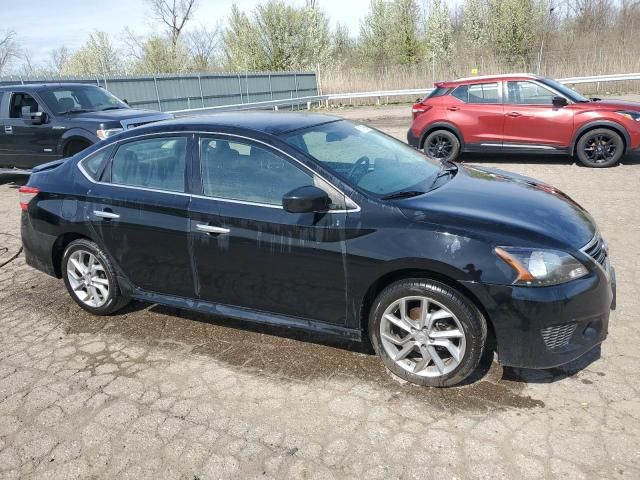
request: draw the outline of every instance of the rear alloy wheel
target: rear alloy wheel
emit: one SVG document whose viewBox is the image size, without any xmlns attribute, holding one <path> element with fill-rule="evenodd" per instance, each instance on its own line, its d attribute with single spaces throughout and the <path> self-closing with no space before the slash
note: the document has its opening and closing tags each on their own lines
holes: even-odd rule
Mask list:
<svg viewBox="0 0 640 480">
<path fill-rule="evenodd" d="M 600 168 L 604 168 L 612 166 L 618 163 L 624 153 L 624 143 L 622 137 L 616 132 L 610 129 L 604 128 L 592 130 L 583 135 L 579 140 L 576 147 L 576 153 L 580 162 L 589 167 Z"/>
<path fill-rule="evenodd" d="M 430 133 L 426 138 L 424 144 L 424 153 L 431 159 L 443 161 L 452 161 L 456 159 L 460 152 L 460 142 L 455 134 L 447 130 L 437 130 Z"/>
<path fill-rule="evenodd" d="M 62 265 L 62 272 L 65 284 L 73 299 L 84 309 L 96 315 L 108 315 L 120 309 L 128 303 L 129 299 L 121 295 L 116 280 L 114 271 L 107 257 L 95 243 L 81 238 L 69 244 L 63 256 Z"/>
<path fill-rule="evenodd" d="M 373 346 L 391 372 L 408 381 L 421 385 L 439 387 L 452 386 L 461 382 L 476 368 L 481 358 L 487 334 L 486 321 L 474 306 L 461 294 L 447 285 L 427 279 L 412 279 L 397 282 L 383 291 L 374 303 L 369 320 L 369 330 Z"/>
</svg>

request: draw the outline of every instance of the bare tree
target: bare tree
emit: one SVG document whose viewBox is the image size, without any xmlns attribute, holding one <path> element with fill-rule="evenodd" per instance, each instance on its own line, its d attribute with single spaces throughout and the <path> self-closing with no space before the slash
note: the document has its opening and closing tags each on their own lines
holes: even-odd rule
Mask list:
<svg viewBox="0 0 640 480">
<path fill-rule="evenodd" d="M 177 44 L 181 33 L 186 24 L 191 18 L 197 5 L 197 0 L 148 0 L 153 10 L 154 16 L 162 23 L 168 27 L 172 43 L 175 48 Z"/>
<path fill-rule="evenodd" d="M 2 74 L 5 68 L 8 66 L 12 59 L 19 57 L 19 48 L 17 43 L 15 40 L 16 33 L 12 30 L 5 32 L 0 34 L 0 74 Z"/>
<path fill-rule="evenodd" d="M 69 62 L 71 55 L 70 51 L 68 50 L 66 46 L 63 45 L 55 49 L 50 52 L 50 60 L 49 64 L 51 69 L 58 74 L 62 74 L 65 70 Z"/>
<path fill-rule="evenodd" d="M 192 31 L 187 34 L 187 42 L 188 48 L 191 54 L 192 69 L 195 71 L 209 71 L 214 65 L 221 46 L 223 29 L 220 23 L 212 29 L 208 29 L 204 26 Z"/>
</svg>

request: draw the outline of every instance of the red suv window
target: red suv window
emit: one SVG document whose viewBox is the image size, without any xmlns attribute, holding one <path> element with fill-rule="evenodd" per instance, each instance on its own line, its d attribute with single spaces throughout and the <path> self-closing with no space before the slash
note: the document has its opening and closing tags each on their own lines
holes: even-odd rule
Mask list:
<svg viewBox="0 0 640 480">
<path fill-rule="evenodd" d="M 494 82 L 495 83 L 488 83 L 469 85 L 462 85 L 456 88 L 452 95 L 457 98 L 466 103 L 477 104 L 495 104 L 500 103 L 500 100 L 498 87 L 498 83 Z"/>
</svg>

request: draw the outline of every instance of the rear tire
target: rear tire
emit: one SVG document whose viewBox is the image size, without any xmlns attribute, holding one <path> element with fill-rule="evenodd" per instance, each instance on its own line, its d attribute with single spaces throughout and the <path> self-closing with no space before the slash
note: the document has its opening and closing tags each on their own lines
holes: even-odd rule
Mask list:
<svg viewBox="0 0 640 480">
<path fill-rule="evenodd" d="M 453 161 L 457 159 L 460 153 L 461 147 L 460 141 L 455 134 L 448 130 L 439 129 L 441 130 L 435 130 L 428 134 L 425 139 L 423 147 L 425 155 L 431 159 L 439 161 Z"/>
<path fill-rule="evenodd" d="M 616 165 L 620 160 L 624 154 L 625 145 L 622 137 L 616 131 L 606 128 L 598 128 L 589 131 L 581 136 L 576 145 L 576 154 L 579 160 L 583 165 L 594 168 L 606 168 Z"/>
<path fill-rule="evenodd" d="M 373 347 L 389 371 L 403 379 L 422 386 L 439 387 L 450 387 L 464 381 L 477 367 L 482 356 L 487 337 L 487 323 L 479 310 L 460 292 L 442 283 L 427 279 L 405 279 L 392 284 L 382 291 L 374 302 L 369 315 L 369 334 Z"/>
<path fill-rule="evenodd" d="M 123 296 L 118 286 L 114 269 L 107 256 L 96 243 L 85 239 L 79 239 L 70 243 L 66 248 L 62 259 L 61 270 L 65 285 L 69 293 L 76 303 L 85 310 L 95 315 L 109 315 L 122 308 L 130 302 L 129 298 Z"/>
</svg>

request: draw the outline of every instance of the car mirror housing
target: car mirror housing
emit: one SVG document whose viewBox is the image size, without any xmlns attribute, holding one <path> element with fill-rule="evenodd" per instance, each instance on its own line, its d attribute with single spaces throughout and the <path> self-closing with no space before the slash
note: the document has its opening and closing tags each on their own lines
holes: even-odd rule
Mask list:
<svg viewBox="0 0 640 480">
<path fill-rule="evenodd" d="M 291 213 L 300 213 L 323 212 L 328 211 L 331 203 L 329 196 L 324 190 L 312 185 L 308 185 L 294 189 L 283 196 L 282 203 L 284 210 Z"/>
<path fill-rule="evenodd" d="M 37 112 L 31 112 L 30 107 L 28 106 L 24 106 L 21 111 L 21 115 L 24 120 L 29 123 L 33 125 L 38 125 L 46 123 L 46 113 L 41 111 Z"/>
<path fill-rule="evenodd" d="M 568 103 L 565 97 L 556 96 L 552 98 L 552 102 L 553 106 L 559 108 L 566 106 Z"/>
</svg>

